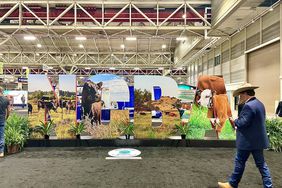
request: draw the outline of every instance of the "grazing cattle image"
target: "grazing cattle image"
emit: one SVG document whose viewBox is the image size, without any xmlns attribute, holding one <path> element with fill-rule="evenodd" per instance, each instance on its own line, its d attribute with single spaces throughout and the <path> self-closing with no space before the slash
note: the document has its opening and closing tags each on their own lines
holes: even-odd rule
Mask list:
<svg viewBox="0 0 282 188">
<path fill-rule="evenodd" d="M 53 131 L 51 136 L 56 136 L 58 139 L 71 138 L 73 137 L 68 130 L 70 129 L 70 125 L 76 123 L 76 115 L 75 111 L 76 107 L 76 75 L 62 75 L 50 77 L 46 75 L 30 75 L 28 81 L 28 101 L 29 117 L 30 126 L 33 127 L 40 125 L 40 124 L 48 121 L 53 122 Z M 42 135 L 34 133 L 32 133 L 31 138 L 42 138 Z M 65 105 L 70 101 L 71 102 L 69 108 Z"/>
</svg>

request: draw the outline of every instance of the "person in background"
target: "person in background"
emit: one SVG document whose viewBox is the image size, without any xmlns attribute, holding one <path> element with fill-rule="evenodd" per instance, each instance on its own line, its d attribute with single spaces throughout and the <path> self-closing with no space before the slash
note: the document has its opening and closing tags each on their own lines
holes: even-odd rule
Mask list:
<svg viewBox="0 0 282 188">
<path fill-rule="evenodd" d="M 4 88 L 0 87 L 0 158 L 4 157 L 4 151 L 5 141 L 4 137 L 5 125 L 6 120 L 9 116 L 10 112 L 10 104 L 9 100 L 5 97 L 4 97 L 3 93 L 3 89 Z"/>
<path fill-rule="evenodd" d="M 263 183 L 264 188 L 271 188 L 273 187 L 269 169 L 264 159 L 263 150 L 268 148 L 269 143 L 266 131 L 265 120 L 266 114 L 264 105 L 255 97 L 255 93 L 254 89 L 258 89 L 258 86 L 254 86 L 248 83 L 246 83 L 233 92 L 234 97 L 239 95 L 241 103 L 245 103 L 238 117 L 235 121 L 231 118 L 229 119 L 232 125 L 236 130 L 236 145 L 237 151 L 235 159 L 235 167 L 233 172 L 228 182 L 224 183 L 218 181 L 218 186 L 221 188 L 237 188 L 240 181 L 244 172 L 246 162 L 251 153 L 253 157 L 256 165 L 262 177 Z"/>
<path fill-rule="evenodd" d="M 277 117 L 282 117 L 282 101 L 280 101 L 276 109 L 276 113 L 275 111 L 276 117 L 279 116 Z"/>
<path fill-rule="evenodd" d="M 21 98 L 22 104 L 22 108 L 24 108 L 25 104 L 25 96 L 23 94 Z"/>
</svg>

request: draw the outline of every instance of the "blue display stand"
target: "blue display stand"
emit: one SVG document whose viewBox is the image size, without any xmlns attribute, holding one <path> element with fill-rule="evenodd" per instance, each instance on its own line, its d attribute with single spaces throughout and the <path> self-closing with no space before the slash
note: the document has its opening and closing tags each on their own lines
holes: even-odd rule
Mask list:
<svg viewBox="0 0 282 188">
<path fill-rule="evenodd" d="M 161 98 L 162 94 L 161 88 L 159 86 L 155 86 L 153 87 L 154 95 L 154 100 L 159 100 Z"/>
<path fill-rule="evenodd" d="M 101 112 L 101 120 L 104 121 L 110 121 L 110 109 L 102 109 Z"/>
<path fill-rule="evenodd" d="M 76 114 L 77 116 L 77 120 L 82 120 L 82 107 L 79 103 L 77 106 Z"/>
</svg>

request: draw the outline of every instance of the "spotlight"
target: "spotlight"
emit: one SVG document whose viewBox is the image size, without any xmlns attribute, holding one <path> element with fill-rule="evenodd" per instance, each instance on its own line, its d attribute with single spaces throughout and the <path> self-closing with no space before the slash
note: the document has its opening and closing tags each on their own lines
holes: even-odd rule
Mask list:
<svg viewBox="0 0 282 188">
<path fill-rule="evenodd" d="M 82 36 L 76 36 L 75 39 L 81 41 L 85 41 L 86 39 L 86 37 Z"/>
<path fill-rule="evenodd" d="M 41 44 L 37 44 L 37 47 L 40 48 L 43 46 Z"/>
<path fill-rule="evenodd" d="M 177 36 L 176 41 L 181 41 L 186 40 L 186 37 L 178 37 Z"/>
<path fill-rule="evenodd" d="M 36 40 L 36 37 L 32 35 L 27 35 L 29 36 L 24 36 L 24 39 L 29 41 L 33 41 Z"/>
<path fill-rule="evenodd" d="M 129 37 L 126 37 L 126 40 L 130 41 L 134 41 L 138 39 L 137 38 L 133 36 Z"/>
</svg>

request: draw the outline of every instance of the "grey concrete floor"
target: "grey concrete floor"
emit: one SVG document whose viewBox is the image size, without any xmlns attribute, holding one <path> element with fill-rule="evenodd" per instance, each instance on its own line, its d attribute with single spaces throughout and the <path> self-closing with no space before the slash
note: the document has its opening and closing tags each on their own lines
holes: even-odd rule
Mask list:
<svg viewBox="0 0 282 188">
<path fill-rule="evenodd" d="M 28 188 L 32 187 L 37 188 L 65 188 L 84 188 L 89 187 L 96 188 L 101 187 L 118 188 L 122 187 L 139 188 L 175 188 L 179 187 L 196 188 L 217 188 L 217 181 L 225 181 L 233 170 L 233 158 L 235 153 L 235 149 L 215 148 L 167 148 L 160 147 L 152 148 L 137 148 L 142 151 L 142 160 L 105 160 L 108 151 L 115 148 L 26 148 L 23 152 L 5 157 L 4 159 L 0 159 L 0 188 Z M 270 168 L 275 188 L 282 188 L 282 153 L 277 153 L 266 150 L 265 157 Z M 256 168 L 252 157 L 250 157 L 241 183 L 239 188 L 257 188 L 262 187 L 260 175 Z"/>
</svg>

